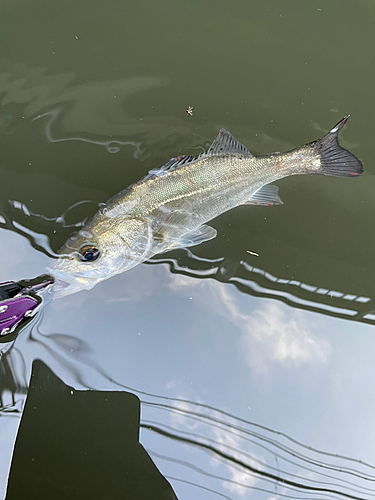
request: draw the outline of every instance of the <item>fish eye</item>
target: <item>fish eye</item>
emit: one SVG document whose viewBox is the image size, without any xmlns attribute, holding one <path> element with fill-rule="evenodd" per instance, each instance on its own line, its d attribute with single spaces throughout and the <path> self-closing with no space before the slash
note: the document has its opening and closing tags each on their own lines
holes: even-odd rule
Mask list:
<svg viewBox="0 0 375 500">
<path fill-rule="evenodd" d="M 90 245 L 85 245 L 80 248 L 80 249 L 78 253 L 79 259 L 85 262 L 90 262 L 94 261 L 100 256 L 100 252 L 99 249 L 94 246 Z"/>
</svg>

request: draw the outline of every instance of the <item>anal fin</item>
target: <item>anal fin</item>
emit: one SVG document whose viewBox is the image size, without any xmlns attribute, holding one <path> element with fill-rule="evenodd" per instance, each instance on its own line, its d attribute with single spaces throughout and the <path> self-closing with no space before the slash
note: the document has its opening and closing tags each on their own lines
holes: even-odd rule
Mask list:
<svg viewBox="0 0 375 500">
<path fill-rule="evenodd" d="M 184 235 L 178 240 L 173 243 L 169 248 L 172 249 L 179 248 L 183 248 L 197 245 L 205 241 L 207 241 L 216 237 L 217 233 L 216 229 L 215 229 L 210 226 L 206 225 L 201 225 L 198 229 Z"/>
<path fill-rule="evenodd" d="M 270 184 L 264 186 L 254 193 L 252 196 L 245 204 L 254 205 L 269 206 L 278 205 L 282 205 L 283 203 L 278 195 L 279 188 L 274 185 Z"/>
</svg>

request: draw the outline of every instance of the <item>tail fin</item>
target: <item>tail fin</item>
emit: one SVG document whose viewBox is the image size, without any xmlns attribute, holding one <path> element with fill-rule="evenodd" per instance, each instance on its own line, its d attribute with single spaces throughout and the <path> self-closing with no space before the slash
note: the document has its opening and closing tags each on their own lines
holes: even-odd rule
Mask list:
<svg viewBox="0 0 375 500">
<path fill-rule="evenodd" d="M 322 175 L 345 177 L 357 177 L 363 173 L 363 167 L 360 161 L 351 153 L 339 145 L 338 140 L 338 135 L 342 128 L 343 128 L 349 117 L 347 116 L 342 119 L 332 130 L 320 139 L 310 144 L 319 154 L 321 163 L 320 170 L 315 173 Z"/>
</svg>

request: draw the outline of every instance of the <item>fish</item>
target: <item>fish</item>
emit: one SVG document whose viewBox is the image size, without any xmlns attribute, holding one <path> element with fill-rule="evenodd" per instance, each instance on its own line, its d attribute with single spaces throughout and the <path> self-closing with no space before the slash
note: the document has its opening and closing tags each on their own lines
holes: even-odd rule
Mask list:
<svg viewBox="0 0 375 500">
<path fill-rule="evenodd" d="M 226 130 L 222 129 L 207 151 L 197 156 L 184 155 L 173 158 L 161 167 L 150 171 L 146 176 L 109 199 L 79 231 L 72 235 L 58 252 L 59 256 L 47 270 L 56 280 L 54 295 L 59 297 L 94 287 L 97 283 L 130 269 L 158 254 L 174 249 L 190 247 L 215 238 L 218 231 L 206 223 L 223 213 L 240 205 L 273 206 L 282 204 L 277 187 L 272 183 L 285 177 L 299 174 L 322 175 L 342 177 L 357 177 L 363 173 L 363 166 L 358 158 L 338 144 L 338 135 L 349 118 L 345 117 L 321 138 L 289 151 L 255 156 Z"/>
</svg>

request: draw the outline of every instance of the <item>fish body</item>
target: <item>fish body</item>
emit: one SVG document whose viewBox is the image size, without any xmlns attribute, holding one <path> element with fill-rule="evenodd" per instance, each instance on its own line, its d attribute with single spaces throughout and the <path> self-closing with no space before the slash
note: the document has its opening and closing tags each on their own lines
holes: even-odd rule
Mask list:
<svg viewBox="0 0 375 500">
<path fill-rule="evenodd" d="M 84 227 L 70 238 L 59 252 L 61 256 L 48 271 L 58 279 L 56 295 L 60 296 L 91 288 L 100 281 L 127 270 L 157 254 L 170 249 L 192 246 L 216 237 L 216 230 L 205 223 L 239 205 L 246 204 L 271 206 L 283 203 L 278 196 L 278 188 L 270 183 L 287 176 L 299 174 L 315 174 L 348 177 L 357 177 L 363 170 L 361 163 L 354 155 L 338 145 L 338 134 L 346 122 L 345 117 L 330 132 L 320 139 L 288 152 L 254 156 L 228 132 L 222 128 L 208 151 L 198 157 L 184 156 L 173 158 L 162 167 L 152 171 L 144 178 L 112 197 L 88 222 Z"/>
</svg>

